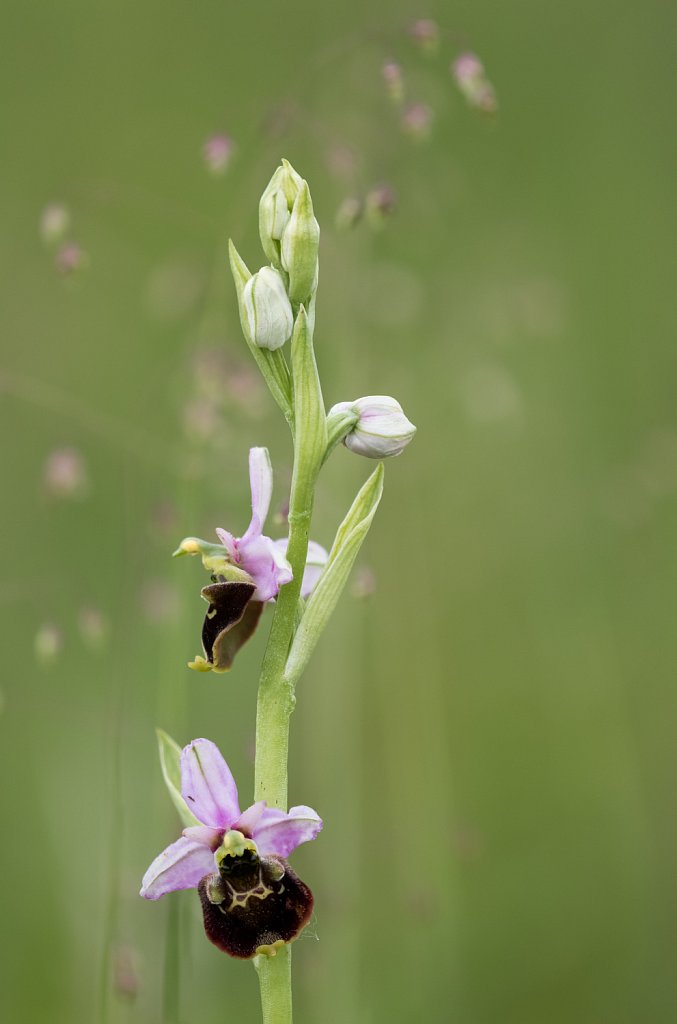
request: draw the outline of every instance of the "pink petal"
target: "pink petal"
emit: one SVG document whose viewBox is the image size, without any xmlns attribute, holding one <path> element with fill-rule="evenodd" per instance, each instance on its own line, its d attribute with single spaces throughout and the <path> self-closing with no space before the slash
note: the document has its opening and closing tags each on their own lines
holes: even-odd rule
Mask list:
<svg viewBox="0 0 677 1024">
<path fill-rule="evenodd" d="M 249 837 L 252 837 L 254 831 L 262 816 L 266 809 L 266 802 L 262 800 L 252 805 L 246 809 L 232 827 Z"/>
<path fill-rule="evenodd" d="M 140 895 L 148 900 L 156 900 L 170 892 L 197 887 L 201 879 L 215 868 L 213 855 L 209 848 L 188 838 L 182 837 L 162 852 L 151 864 L 143 877 Z"/>
<path fill-rule="evenodd" d="M 276 596 L 280 587 L 291 580 L 292 576 L 290 567 L 269 537 L 260 535 L 250 538 L 246 536 L 238 542 L 238 546 L 240 565 L 252 578 L 257 588 L 252 600 L 259 601 L 266 601 Z"/>
<path fill-rule="evenodd" d="M 252 837 L 256 843 L 261 856 L 276 854 L 286 858 L 299 844 L 315 839 L 323 826 L 323 822 L 312 808 L 305 806 L 298 806 L 290 809 L 288 814 L 276 809 L 265 809 Z"/>
<path fill-rule="evenodd" d="M 262 447 L 250 448 L 249 461 L 249 468 L 252 503 L 252 521 L 242 540 L 248 539 L 261 534 L 269 509 L 272 495 L 273 479 L 272 467 L 268 450 Z"/>
<path fill-rule="evenodd" d="M 306 598 L 311 594 L 321 575 L 329 556 L 327 552 L 319 543 L 309 540 L 307 558 L 301 588 L 301 597 Z M 286 554 L 288 543 L 288 538 L 282 538 L 274 541 L 274 545 L 279 552 Z"/>
<path fill-rule="evenodd" d="M 215 829 L 202 825 L 186 827 L 182 833 L 183 836 L 199 844 L 207 847 L 214 853 L 223 840 L 224 829 Z"/>
<path fill-rule="evenodd" d="M 240 815 L 237 788 L 231 772 L 216 745 L 207 739 L 197 739 L 183 749 L 181 756 L 182 795 L 192 813 L 204 824 L 217 829 L 227 829 Z"/>
</svg>

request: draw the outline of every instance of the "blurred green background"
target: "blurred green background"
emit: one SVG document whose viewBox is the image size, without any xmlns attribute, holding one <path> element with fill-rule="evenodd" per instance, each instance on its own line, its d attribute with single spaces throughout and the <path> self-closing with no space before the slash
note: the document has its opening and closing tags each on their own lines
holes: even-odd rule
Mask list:
<svg viewBox="0 0 677 1024">
<path fill-rule="evenodd" d="M 676 233 L 674 9 L 663 3 L 436 3 L 258 4 L 5 0 L 3 7 L 0 234 L 3 341 L 0 363 L 3 503 L 1 742 L 3 811 L 0 1017 L 10 1023 L 258 1021 L 255 972 L 221 955 L 204 938 L 193 892 L 149 904 L 136 896 L 144 868 L 178 830 L 158 767 L 153 727 L 160 724 L 182 742 L 206 734 L 225 750 L 246 805 L 252 792 L 255 685 L 266 633 L 263 628 L 226 678 L 195 675 L 184 666 L 199 650 L 201 568 L 168 556 L 184 534 L 208 536 L 217 524 L 241 533 L 249 519 L 246 457 L 251 444 L 271 447 L 280 506 L 289 483 L 290 449 L 279 415 L 253 373 L 240 331 L 223 247 L 230 233 L 251 267 L 262 261 L 257 236 L 257 198 L 282 155 L 308 177 L 323 230 L 316 344 L 328 404 L 370 393 L 394 394 L 420 430 L 412 447 L 387 466 L 385 496 L 354 580 L 376 582 L 372 597 L 345 596 L 300 686 L 292 730 L 290 799 L 317 807 L 327 824 L 319 841 L 295 853 L 294 865 L 316 894 L 316 920 L 294 951 L 297 1020 L 366 1024 L 424 1019 L 435 1024 L 660 1024 L 677 1018 L 676 632 L 677 430 L 672 258 Z M 323 475 L 313 535 L 325 545 L 370 466 L 341 448 Z M 465 47 L 480 53 L 499 96 L 499 118 L 485 119 L 466 107 L 449 74 L 449 61 Z M 435 116 L 427 143 L 406 137 L 380 76 L 387 57 L 401 62 L 410 99 L 429 104 Z M 88 266 L 64 275 L 39 234 L 41 212 L 56 201 L 65 203 Z M 398 205 L 381 230 L 334 228 L 338 205 L 383 183 L 395 190 Z M 230 134 L 237 148 L 225 175 L 210 176 L 200 150 L 217 131 Z M 435 17 L 443 33 L 437 56 L 425 57 L 406 34 L 410 20 Z"/>
</svg>

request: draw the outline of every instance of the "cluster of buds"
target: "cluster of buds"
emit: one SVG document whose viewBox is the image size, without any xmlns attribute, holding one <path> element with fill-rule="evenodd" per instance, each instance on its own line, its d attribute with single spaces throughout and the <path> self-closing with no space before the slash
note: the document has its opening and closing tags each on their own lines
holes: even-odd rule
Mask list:
<svg viewBox="0 0 677 1024">
<path fill-rule="evenodd" d="M 241 305 L 242 326 L 249 343 L 259 349 L 274 351 L 284 346 L 291 337 L 296 315 L 302 305 L 309 314 L 313 307 L 319 272 L 318 257 L 320 230 L 314 212 L 308 185 L 286 160 L 273 175 L 261 198 L 259 208 L 259 228 L 262 247 L 271 264 L 242 280 Z"/>
<path fill-rule="evenodd" d="M 492 115 L 496 114 L 498 106 L 495 90 L 492 84 L 487 77 L 483 63 L 475 54 L 467 52 L 460 55 L 451 65 L 451 72 L 458 87 L 470 107 L 482 113 Z"/>
<path fill-rule="evenodd" d="M 287 161 L 284 160 L 271 179 L 261 198 L 259 206 L 259 229 L 262 246 L 272 266 L 287 275 L 286 289 L 290 300 L 296 306 L 309 303 L 317 289 L 318 277 L 318 256 L 320 232 L 319 225 L 314 215 L 313 205 L 308 185 Z"/>
</svg>

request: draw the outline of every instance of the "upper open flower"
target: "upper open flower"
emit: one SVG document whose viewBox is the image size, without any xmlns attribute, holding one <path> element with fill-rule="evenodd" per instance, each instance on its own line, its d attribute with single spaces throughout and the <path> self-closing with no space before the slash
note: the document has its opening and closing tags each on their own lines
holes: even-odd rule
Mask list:
<svg viewBox="0 0 677 1024">
<path fill-rule="evenodd" d="M 188 665 L 195 670 L 224 672 L 229 670 L 238 651 L 254 633 L 266 602 L 276 599 L 280 587 L 293 580 L 292 568 L 286 558 L 287 539 L 275 541 L 262 533 L 272 494 L 272 469 L 267 448 L 251 448 L 249 458 L 250 483 L 252 498 L 252 517 L 246 532 L 240 539 L 220 528 L 216 530 L 220 543 L 212 543 L 196 537 L 185 537 L 174 555 L 200 555 L 204 566 L 213 578 L 211 584 L 202 588 L 201 595 L 209 604 L 202 631 L 203 656 L 198 656 Z M 301 587 L 301 595 L 306 598 L 317 581 L 328 556 L 323 548 L 311 541 Z"/>
<path fill-rule="evenodd" d="M 260 447 L 250 449 L 249 466 L 252 506 L 252 518 L 245 534 L 239 539 L 227 531 L 217 527 L 216 532 L 231 561 L 248 573 L 256 587 L 253 600 L 263 602 L 276 596 L 281 586 L 292 581 L 291 567 L 271 538 L 263 535 L 263 528 L 269 509 L 272 495 L 273 479 L 272 469 L 268 449 Z"/>
<path fill-rule="evenodd" d="M 316 838 L 323 824 L 316 812 L 308 806 L 294 806 L 287 813 L 267 806 L 265 801 L 259 801 L 241 813 L 236 784 L 228 766 L 215 744 L 205 739 L 197 739 L 184 748 L 181 757 L 181 793 L 188 807 L 200 824 L 184 829 L 182 836 L 156 857 L 144 875 L 140 895 L 148 900 L 155 900 L 170 892 L 197 887 L 201 880 L 219 867 L 223 859 L 225 841 L 228 852 L 232 854 L 234 839 L 231 834 L 235 831 L 251 843 L 245 843 L 243 848 L 254 849 L 259 858 L 274 856 L 285 858 L 300 844 Z"/>
</svg>

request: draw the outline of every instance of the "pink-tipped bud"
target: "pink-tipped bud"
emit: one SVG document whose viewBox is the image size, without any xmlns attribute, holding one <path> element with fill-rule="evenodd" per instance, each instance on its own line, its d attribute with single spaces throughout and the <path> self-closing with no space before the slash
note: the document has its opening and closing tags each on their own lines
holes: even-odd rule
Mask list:
<svg viewBox="0 0 677 1024">
<path fill-rule="evenodd" d="M 228 169 L 233 153 L 234 148 L 232 139 L 228 136 L 224 134 L 216 134 L 208 139 L 205 143 L 202 151 L 205 164 L 210 173 L 216 176 L 222 175 Z"/>
<path fill-rule="evenodd" d="M 409 35 L 416 45 L 424 52 L 430 54 L 435 53 L 439 46 L 440 32 L 439 27 L 436 22 L 431 19 L 418 19 L 409 26 Z"/>
<path fill-rule="evenodd" d="M 87 255 L 77 242 L 67 242 L 60 246 L 55 256 L 55 264 L 58 271 L 62 274 L 66 276 L 74 274 L 83 269 L 87 263 Z"/>
<path fill-rule="evenodd" d="M 57 448 L 50 453 L 45 463 L 43 473 L 43 486 L 48 496 L 56 498 L 81 498 L 86 494 L 88 487 L 87 474 L 84 460 L 79 451 L 71 447 Z"/>
<path fill-rule="evenodd" d="M 336 420 L 349 414 L 355 417 L 353 424 L 343 438 L 344 445 L 352 451 L 367 458 L 381 459 L 399 455 L 412 440 L 416 432 L 416 428 L 406 416 L 400 404 L 391 396 L 366 396 L 355 401 L 339 403 L 332 407 L 328 415 L 328 420 Z"/>
<path fill-rule="evenodd" d="M 483 64 L 475 54 L 468 52 L 459 56 L 451 65 L 451 72 L 459 89 L 465 98 L 469 106 L 483 113 L 492 115 L 497 112 L 498 106 L 495 91 L 492 84 L 487 77 Z"/>
<path fill-rule="evenodd" d="M 417 141 L 422 141 L 428 139 L 431 132 L 433 115 L 430 107 L 427 104 L 420 102 L 409 104 L 403 114 L 401 123 L 403 131 L 410 137 Z"/>
<path fill-rule="evenodd" d="M 370 190 L 366 197 L 365 204 L 365 212 L 366 218 L 372 227 L 379 228 L 383 226 L 386 220 L 390 218 L 396 209 L 396 197 L 394 191 L 390 185 L 382 184 Z"/>
<path fill-rule="evenodd" d="M 382 68 L 382 76 L 388 96 L 393 102 L 397 104 L 401 103 L 404 97 L 404 84 L 401 66 L 393 61 L 387 61 Z"/>
</svg>

